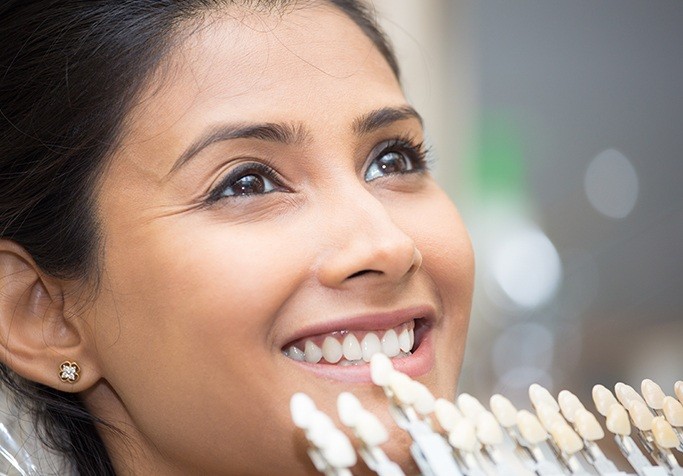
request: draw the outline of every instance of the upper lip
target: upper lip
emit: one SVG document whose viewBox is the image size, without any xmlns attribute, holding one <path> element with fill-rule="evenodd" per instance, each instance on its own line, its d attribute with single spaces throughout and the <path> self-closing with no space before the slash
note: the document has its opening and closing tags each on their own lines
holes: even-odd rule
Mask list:
<svg viewBox="0 0 683 476">
<path fill-rule="evenodd" d="M 303 327 L 299 329 L 291 335 L 287 337 L 284 348 L 289 343 L 294 342 L 303 338 L 339 331 L 364 331 L 387 330 L 401 325 L 415 319 L 424 319 L 432 322 L 435 318 L 435 312 L 433 307 L 426 305 L 421 305 L 398 310 L 367 314 L 356 315 L 339 318 L 335 318 Z"/>
</svg>

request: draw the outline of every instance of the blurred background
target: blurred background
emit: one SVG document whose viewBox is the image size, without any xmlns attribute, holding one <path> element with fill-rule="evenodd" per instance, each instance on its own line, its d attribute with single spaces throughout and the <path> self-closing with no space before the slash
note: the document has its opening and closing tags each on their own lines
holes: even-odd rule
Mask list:
<svg viewBox="0 0 683 476">
<path fill-rule="evenodd" d="M 676 380 L 683 380 L 683 120 L 683 3 L 679 0 L 513 0 L 373 0 L 383 22 L 396 46 L 409 98 L 424 115 L 437 159 L 436 175 L 459 207 L 472 236 L 477 256 L 477 285 L 467 352 L 459 389 L 484 399 L 501 392 L 521 407 L 528 407 L 528 385 L 538 381 L 555 393 L 566 387 L 589 403 L 592 386 L 598 382 L 610 388 L 619 380 L 639 388 L 643 378 L 652 378 L 670 395 Z"/>
</svg>

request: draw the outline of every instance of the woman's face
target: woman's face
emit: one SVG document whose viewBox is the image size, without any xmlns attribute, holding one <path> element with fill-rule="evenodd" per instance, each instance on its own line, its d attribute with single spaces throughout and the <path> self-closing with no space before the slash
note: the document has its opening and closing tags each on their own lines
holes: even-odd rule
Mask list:
<svg viewBox="0 0 683 476">
<path fill-rule="evenodd" d="M 235 9 L 200 28 L 171 53 L 127 121 L 126 134 L 102 180 L 97 203 L 104 245 L 101 291 L 88 315 L 93 329 L 93 351 L 103 380 L 85 395 L 87 405 L 129 434 L 133 446 L 125 447 L 106 435 L 120 473 L 129 465 L 141 474 L 229 474 L 300 473 L 311 468 L 288 412 L 290 396 L 302 390 L 330 413 L 341 390 L 353 390 L 367 407 L 379 411 L 386 406 L 381 390 L 370 385 L 368 365 L 333 363 L 346 346 L 348 359 L 362 364 L 364 351 L 394 354 L 416 334 L 412 356 L 395 356 L 395 366 L 428 385 L 437 396 L 452 397 L 463 350 L 472 291 L 473 259 L 469 239 L 456 210 L 425 168 L 422 121 L 408 104 L 386 60 L 350 18 L 329 7 L 311 7 L 280 14 L 248 14 Z"/>
</svg>

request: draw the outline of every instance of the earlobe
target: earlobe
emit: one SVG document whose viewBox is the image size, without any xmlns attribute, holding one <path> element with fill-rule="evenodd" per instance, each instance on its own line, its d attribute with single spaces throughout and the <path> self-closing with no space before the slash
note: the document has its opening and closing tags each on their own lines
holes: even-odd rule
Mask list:
<svg viewBox="0 0 683 476">
<path fill-rule="evenodd" d="M 23 377 L 64 391 L 83 391 L 99 380 L 99 375 L 88 354 L 82 329 L 64 316 L 63 284 L 60 280 L 44 275 L 24 248 L 11 241 L 0 239 L 0 361 Z M 71 376 L 74 369 L 78 378 L 65 378 L 65 371 Z M 65 370 L 65 361 L 75 365 Z"/>
</svg>

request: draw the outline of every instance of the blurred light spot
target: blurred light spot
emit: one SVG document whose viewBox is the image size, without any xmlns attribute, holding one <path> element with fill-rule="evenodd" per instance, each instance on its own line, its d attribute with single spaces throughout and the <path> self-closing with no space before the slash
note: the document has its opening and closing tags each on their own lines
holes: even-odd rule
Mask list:
<svg viewBox="0 0 683 476">
<path fill-rule="evenodd" d="M 562 265 L 557 251 L 547 236 L 541 231 L 532 227 L 517 230 L 496 244 L 492 251 L 490 265 L 493 278 L 509 299 L 519 306 L 526 308 L 534 308 L 544 304 L 554 296 L 560 281 L 562 273 Z"/>
<path fill-rule="evenodd" d="M 552 366 L 555 340 L 554 334 L 545 326 L 535 323 L 524 323 L 508 327 L 497 339 L 492 346 L 492 363 L 496 375 L 501 378 L 515 368 L 534 368 L 538 371 L 547 371 Z"/>
<path fill-rule="evenodd" d="M 626 217 L 633 209 L 638 197 L 638 177 L 635 169 L 628 159 L 619 151 L 612 149 L 608 149 L 597 155 L 588 166 L 584 179 L 585 192 L 590 203 L 600 213 L 608 217 L 618 219 Z"/>
</svg>

